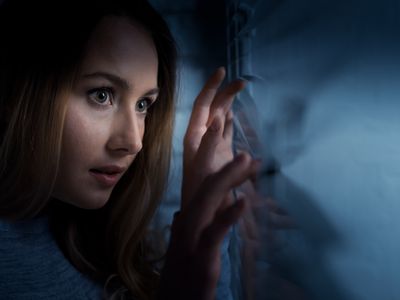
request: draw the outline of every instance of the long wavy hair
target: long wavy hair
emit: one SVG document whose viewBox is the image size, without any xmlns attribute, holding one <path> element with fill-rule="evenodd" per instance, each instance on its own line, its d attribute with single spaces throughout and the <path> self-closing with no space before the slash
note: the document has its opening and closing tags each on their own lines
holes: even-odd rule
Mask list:
<svg viewBox="0 0 400 300">
<path fill-rule="evenodd" d="M 0 217 L 12 220 L 32 218 L 45 212 L 49 214 L 51 229 L 61 249 L 72 264 L 83 273 L 103 284 L 117 282 L 116 287 L 124 286 L 129 295 L 143 299 L 152 299 L 157 286 L 158 276 L 149 260 L 149 255 L 154 249 L 147 239 L 149 225 L 166 187 L 169 169 L 175 108 L 176 60 L 176 49 L 174 40 L 164 20 L 145 0 L 88 0 L 84 1 L 70 0 L 60 1 L 38 0 L 6 0 L 0 7 L 0 146 Z M 158 56 L 158 74 L 159 100 L 150 109 L 146 120 L 143 147 L 128 170 L 115 187 L 107 204 L 98 210 L 85 210 L 51 199 L 59 163 L 67 99 L 76 79 L 90 35 L 101 19 L 111 15 L 129 18 L 145 28 L 154 41 Z"/>
</svg>

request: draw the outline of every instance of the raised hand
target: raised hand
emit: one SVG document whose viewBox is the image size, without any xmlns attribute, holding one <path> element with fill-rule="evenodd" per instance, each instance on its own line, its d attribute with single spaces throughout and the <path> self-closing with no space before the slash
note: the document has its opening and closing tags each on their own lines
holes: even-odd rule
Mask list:
<svg viewBox="0 0 400 300">
<path fill-rule="evenodd" d="M 209 175 L 219 170 L 233 158 L 232 147 L 233 125 L 233 115 L 231 110 L 231 106 L 236 94 L 245 87 L 245 82 L 241 80 L 237 80 L 230 83 L 223 89 L 219 89 L 225 77 L 225 68 L 218 68 L 215 72 L 209 79 L 195 100 L 191 116 L 184 140 L 183 171 L 182 196 L 181 209 L 183 209 L 193 197 L 193 195 L 198 189 L 199 184 Z"/>
<path fill-rule="evenodd" d="M 194 299 L 209 300 L 214 299 L 217 283 L 220 273 L 220 248 L 224 238 L 231 225 L 236 222 L 244 211 L 245 203 L 242 199 L 233 204 L 232 190 L 247 180 L 255 176 L 258 166 L 258 162 L 252 160 L 245 152 L 233 159 L 232 145 L 233 129 L 233 117 L 231 106 L 235 96 L 246 84 L 239 80 L 232 82 L 222 89 L 220 87 L 225 76 L 225 68 L 219 68 L 209 79 L 195 101 L 188 127 L 184 140 L 184 152 L 181 211 L 174 219 L 172 227 L 170 243 L 166 257 L 165 265 L 162 273 L 158 299 Z"/>
<path fill-rule="evenodd" d="M 248 154 L 242 153 L 232 161 L 228 163 L 219 171 L 209 175 L 200 185 L 198 190 L 182 212 L 176 215 L 172 227 L 170 244 L 167 253 L 159 290 L 159 299 L 173 299 L 210 300 L 214 299 L 218 279 L 220 272 L 220 246 L 231 225 L 235 223 L 243 213 L 245 206 L 245 201 L 240 199 L 233 204 L 221 208 L 223 201 L 234 188 L 256 175 L 259 165 L 257 161 L 252 160 Z"/>
</svg>

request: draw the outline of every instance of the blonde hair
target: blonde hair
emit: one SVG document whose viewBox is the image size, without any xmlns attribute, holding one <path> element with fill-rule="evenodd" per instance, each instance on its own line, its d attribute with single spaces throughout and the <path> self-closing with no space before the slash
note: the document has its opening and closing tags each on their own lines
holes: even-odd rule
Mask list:
<svg viewBox="0 0 400 300">
<path fill-rule="evenodd" d="M 0 10 L 0 37 L 4 46 L 0 51 L 0 217 L 14 220 L 31 218 L 45 211 L 50 214 L 51 228 L 62 251 L 77 269 L 104 284 L 114 278 L 132 295 L 145 299 L 153 298 L 157 284 L 158 274 L 148 260 L 148 253 L 156 250 L 147 242 L 148 227 L 166 187 L 170 161 L 175 108 L 176 52 L 175 44 L 167 25 L 157 12 L 145 1 L 127 1 L 121 0 L 85 1 L 86 6 L 72 0 L 62 2 L 41 0 L 35 1 L 11 0 L 4 3 Z M 126 17 L 142 25 L 152 37 L 158 54 L 159 67 L 158 71 L 159 99 L 151 108 L 146 119 L 143 147 L 133 163 L 115 187 L 107 204 L 99 210 L 83 210 L 58 201 L 50 201 L 55 179 L 58 169 L 67 96 L 76 78 L 87 40 L 100 19 L 108 15 Z M 21 44 L 33 42 L 28 52 Z M 53 37 L 54 28 L 58 29 L 59 34 Z M 67 24 L 65 16 L 73 21 Z"/>
</svg>

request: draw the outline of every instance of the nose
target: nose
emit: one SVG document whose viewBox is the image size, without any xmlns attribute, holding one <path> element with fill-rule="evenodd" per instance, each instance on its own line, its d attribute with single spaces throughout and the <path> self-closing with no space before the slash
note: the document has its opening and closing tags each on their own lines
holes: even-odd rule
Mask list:
<svg viewBox="0 0 400 300">
<path fill-rule="evenodd" d="M 108 143 L 108 147 L 111 151 L 126 154 L 136 155 L 142 148 L 142 141 L 144 130 L 144 120 L 133 111 L 128 110 L 124 110 L 124 111 L 116 115 L 113 121 L 112 125 L 111 134 Z"/>
</svg>

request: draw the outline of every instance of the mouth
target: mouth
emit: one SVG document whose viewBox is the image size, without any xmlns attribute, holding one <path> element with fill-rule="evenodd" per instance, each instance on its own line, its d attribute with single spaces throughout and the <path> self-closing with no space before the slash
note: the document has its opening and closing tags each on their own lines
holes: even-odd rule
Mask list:
<svg viewBox="0 0 400 300">
<path fill-rule="evenodd" d="M 89 172 L 96 180 L 99 184 L 105 187 L 111 187 L 115 185 L 123 174 L 123 169 L 115 167 L 105 167 L 107 168 L 91 169 L 90 168 Z"/>
<path fill-rule="evenodd" d="M 121 174 L 121 172 L 116 172 L 106 171 L 102 171 L 98 169 L 91 169 L 88 171 L 99 174 L 103 174 L 113 176 L 111 175 Z"/>
</svg>

